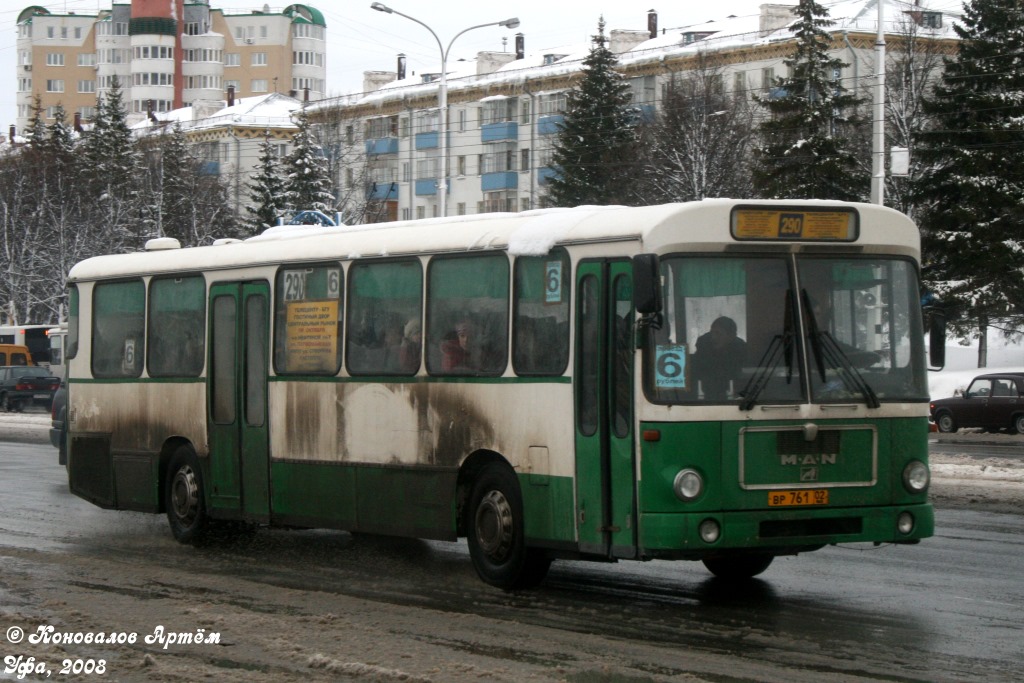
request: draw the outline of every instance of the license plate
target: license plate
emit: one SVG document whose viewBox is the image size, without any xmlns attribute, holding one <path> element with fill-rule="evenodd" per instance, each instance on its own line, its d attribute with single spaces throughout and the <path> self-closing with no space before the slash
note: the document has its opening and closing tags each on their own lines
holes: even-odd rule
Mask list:
<svg viewBox="0 0 1024 683">
<path fill-rule="evenodd" d="M 829 491 L 826 489 L 816 489 L 812 490 L 803 490 L 773 491 L 768 493 L 768 505 L 772 507 L 795 506 L 806 506 L 827 505 L 829 502 Z"/>
<path fill-rule="evenodd" d="M 43 393 L 41 394 L 35 394 L 34 397 L 36 399 L 44 399 L 49 398 L 49 394 Z"/>
</svg>

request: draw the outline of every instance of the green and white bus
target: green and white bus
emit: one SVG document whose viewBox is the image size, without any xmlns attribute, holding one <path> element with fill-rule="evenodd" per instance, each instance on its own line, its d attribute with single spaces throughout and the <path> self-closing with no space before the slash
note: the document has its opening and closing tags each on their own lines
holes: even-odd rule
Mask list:
<svg viewBox="0 0 1024 683">
<path fill-rule="evenodd" d="M 251 239 L 183 249 L 169 239 L 152 240 L 144 253 L 103 256 L 80 262 L 70 272 L 68 455 L 71 491 L 104 508 L 166 513 L 174 536 L 186 544 L 213 537 L 210 530 L 251 525 L 313 527 L 453 541 L 466 536 L 473 565 L 483 581 L 504 588 L 528 587 L 543 579 L 553 559 L 700 559 L 716 575 L 737 578 L 760 574 L 773 559 L 840 543 L 915 543 L 933 533 L 933 509 L 928 502 L 926 357 L 918 280 L 919 230 L 901 213 L 871 205 L 815 201 L 734 201 L 725 199 L 638 208 L 587 207 L 341 227 L 279 226 Z"/>
</svg>

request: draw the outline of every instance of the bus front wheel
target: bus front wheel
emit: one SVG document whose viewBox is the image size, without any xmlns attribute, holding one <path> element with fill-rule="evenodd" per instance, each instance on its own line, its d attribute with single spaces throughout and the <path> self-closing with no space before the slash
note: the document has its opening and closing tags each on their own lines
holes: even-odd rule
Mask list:
<svg viewBox="0 0 1024 683">
<path fill-rule="evenodd" d="M 752 578 L 764 572 L 772 563 L 774 556 L 770 554 L 741 554 L 743 555 L 722 556 L 704 559 L 703 563 L 708 570 L 717 577 L 732 580 Z"/>
<path fill-rule="evenodd" d="M 173 535 L 178 542 L 186 544 L 194 544 L 202 541 L 208 526 L 208 519 L 206 515 L 202 475 L 197 457 L 191 447 L 183 446 L 178 448 L 171 460 L 169 466 L 165 501 L 168 520 Z"/>
<path fill-rule="evenodd" d="M 508 467 L 494 464 L 485 468 L 473 485 L 466 511 L 466 525 L 470 555 L 475 569 L 482 580 L 491 585 L 508 590 L 530 588 L 539 584 L 545 577 L 551 560 L 538 551 L 527 547 L 525 541 L 522 498 L 516 476 Z"/>
</svg>

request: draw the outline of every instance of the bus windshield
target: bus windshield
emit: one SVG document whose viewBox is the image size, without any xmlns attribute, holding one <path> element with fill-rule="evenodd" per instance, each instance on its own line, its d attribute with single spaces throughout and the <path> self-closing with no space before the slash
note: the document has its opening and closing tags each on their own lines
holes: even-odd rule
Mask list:
<svg viewBox="0 0 1024 683">
<path fill-rule="evenodd" d="M 645 355 L 645 386 L 648 397 L 659 403 L 735 403 L 746 410 L 756 404 L 807 402 L 839 403 L 865 403 L 874 407 L 884 401 L 927 400 L 922 330 L 914 307 L 919 305 L 916 272 L 912 262 L 894 258 L 791 256 L 694 256 L 668 256 L 661 260 L 664 312 L 661 328 L 651 333 Z"/>
</svg>

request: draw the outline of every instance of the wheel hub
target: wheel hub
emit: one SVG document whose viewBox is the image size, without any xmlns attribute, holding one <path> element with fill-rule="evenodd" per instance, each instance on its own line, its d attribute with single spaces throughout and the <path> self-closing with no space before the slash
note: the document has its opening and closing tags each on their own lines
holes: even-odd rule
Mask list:
<svg viewBox="0 0 1024 683">
<path fill-rule="evenodd" d="M 499 491 L 490 491 L 481 501 L 477 509 L 475 519 L 476 535 L 482 549 L 488 556 L 500 560 L 505 558 L 511 548 L 514 530 L 513 525 L 513 516 L 511 506 L 505 496 Z"/>
<path fill-rule="evenodd" d="M 178 470 L 173 482 L 170 501 L 175 514 L 184 526 L 190 526 L 198 513 L 199 502 L 198 495 L 198 486 L 196 482 L 195 475 L 191 467 L 185 466 Z"/>
</svg>

